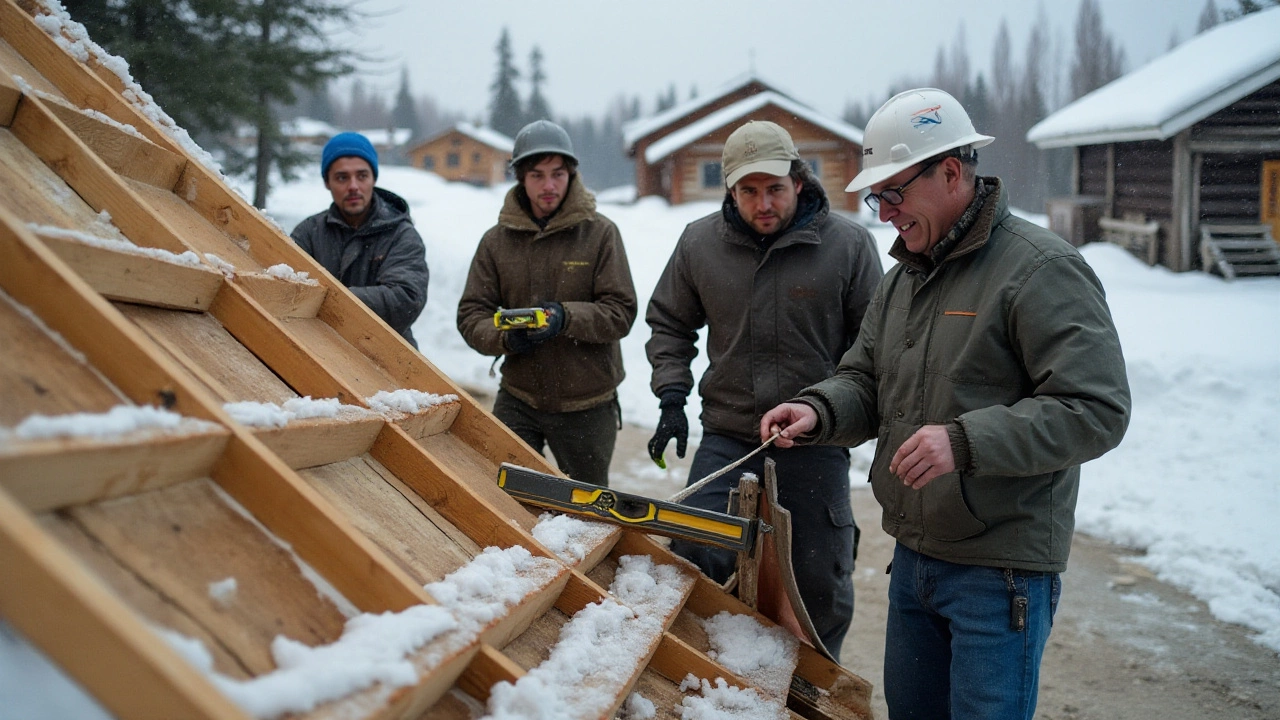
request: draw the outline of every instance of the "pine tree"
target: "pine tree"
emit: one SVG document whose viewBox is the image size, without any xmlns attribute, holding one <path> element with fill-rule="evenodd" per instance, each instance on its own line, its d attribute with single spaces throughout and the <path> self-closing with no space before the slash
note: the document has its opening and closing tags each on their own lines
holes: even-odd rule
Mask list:
<svg viewBox="0 0 1280 720">
<path fill-rule="evenodd" d="M 1103 26 L 1101 10 L 1096 0 L 1081 0 L 1075 26 L 1075 55 L 1071 69 L 1071 100 L 1076 99 L 1118 78 L 1123 74 L 1124 52 Z"/>
<path fill-rule="evenodd" d="M 304 114 L 316 120 L 332 124 L 337 118 L 327 80 L 315 89 L 307 92 L 307 101 L 304 107 Z"/>
<path fill-rule="evenodd" d="M 407 67 L 402 67 L 401 80 L 395 103 L 391 115 L 393 127 L 410 130 L 410 138 L 417 138 L 421 135 L 422 130 L 414 99 L 410 91 Z"/>
<path fill-rule="evenodd" d="M 1206 0 L 1206 3 L 1199 16 L 1196 30 L 1197 34 L 1201 33 L 1217 25 L 1220 21 L 1221 16 L 1214 0 Z"/>
<path fill-rule="evenodd" d="M 514 84 L 520 75 L 513 64 L 513 55 L 508 30 L 504 27 L 498 43 L 495 48 L 498 56 L 497 68 L 494 80 L 490 87 L 491 93 L 489 108 L 489 127 L 513 138 L 523 126 L 523 116 L 521 100 Z"/>
<path fill-rule="evenodd" d="M 542 67 L 543 55 L 539 47 L 535 45 L 530 54 L 530 78 L 531 88 L 525 115 L 525 123 L 541 119 L 551 119 L 551 109 L 542 92 L 541 86 L 547 79 Z"/>
<path fill-rule="evenodd" d="M 1238 4 L 1238 8 L 1234 10 L 1227 10 L 1222 13 L 1225 20 L 1233 20 L 1246 15 L 1260 11 L 1268 6 L 1280 6 L 1280 0 L 1237 0 Z"/>
</svg>

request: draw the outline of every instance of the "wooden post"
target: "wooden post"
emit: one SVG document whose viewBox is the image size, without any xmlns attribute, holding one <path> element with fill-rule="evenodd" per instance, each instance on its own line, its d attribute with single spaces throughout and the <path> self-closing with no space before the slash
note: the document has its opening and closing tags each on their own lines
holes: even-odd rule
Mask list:
<svg viewBox="0 0 1280 720">
<path fill-rule="evenodd" d="M 756 547 L 749 553 L 740 551 L 737 558 L 738 598 L 754 609 L 758 608 L 758 592 L 761 554 L 759 548 L 763 539 L 758 537 Z M 745 473 L 741 476 L 737 490 L 737 515 L 752 521 L 757 520 L 760 515 L 759 505 L 761 498 L 759 490 L 759 481 L 753 473 Z"/>
</svg>

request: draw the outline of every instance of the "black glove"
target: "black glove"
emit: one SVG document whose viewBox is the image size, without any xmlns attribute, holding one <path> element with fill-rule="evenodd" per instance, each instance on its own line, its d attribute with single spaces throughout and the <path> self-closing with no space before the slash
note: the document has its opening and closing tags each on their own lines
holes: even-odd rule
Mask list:
<svg viewBox="0 0 1280 720">
<path fill-rule="evenodd" d="M 504 344 L 507 351 L 511 354 L 523 354 L 532 351 L 537 344 L 529 339 L 529 331 L 525 329 L 514 329 L 506 331 L 503 335 Z"/>
<path fill-rule="evenodd" d="M 684 408 L 688 391 L 682 388 L 663 390 L 660 397 L 661 417 L 654 435 L 650 441 L 648 448 L 651 459 L 662 468 L 666 467 L 663 455 L 670 440 L 677 439 L 677 456 L 682 459 L 686 456 L 688 433 L 688 424 Z"/>
<path fill-rule="evenodd" d="M 565 325 L 566 314 L 562 304 L 557 302 L 549 302 L 544 307 L 548 323 L 546 327 L 528 332 L 528 339 L 536 345 L 554 338 L 562 331 Z"/>
</svg>

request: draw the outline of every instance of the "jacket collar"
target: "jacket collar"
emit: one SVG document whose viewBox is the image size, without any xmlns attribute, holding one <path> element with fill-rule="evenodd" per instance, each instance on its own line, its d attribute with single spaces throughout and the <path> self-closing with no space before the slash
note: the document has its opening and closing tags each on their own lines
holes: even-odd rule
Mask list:
<svg viewBox="0 0 1280 720">
<path fill-rule="evenodd" d="M 408 204 L 402 197 L 386 189 L 375 186 L 369 214 L 364 223 L 353 230 L 341 213 L 336 203 L 332 203 L 326 216 L 326 222 L 337 225 L 349 232 L 360 235 L 373 233 L 406 220 L 412 223 Z"/>
<path fill-rule="evenodd" d="M 499 225 L 514 230 L 546 234 L 572 227 L 595 216 L 596 202 L 593 194 L 584 187 L 579 174 L 575 173 L 569 184 L 565 198 L 557 212 L 551 216 L 545 228 L 539 226 L 532 217 L 529 210 L 527 196 L 522 185 L 518 183 L 511 188 L 506 195 L 499 216 Z"/>
<path fill-rule="evenodd" d="M 926 275 L 947 262 L 975 251 L 985 245 L 995 227 L 1009 215 L 1007 198 L 1002 182 L 996 177 L 983 177 L 978 180 L 990 189 L 977 209 L 976 216 L 969 220 L 963 217 L 948 233 L 948 237 L 959 230 L 958 236 L 949 240 L 946 236 L 939 244 L 942 248 L 941 257 L 934 258 L 929 255 L 914 253 L 907 249 L 901 236 L 897 237 L 889 251 L 889 255 L 911 269 Z M 969 227 L 964 229 L 966 223 Z"/>
<path fill-rule="evenodd" d="M 770 236 L 762 236 L 751 228 L 741 216 L 733 200 L 731 193 L 727 192 L 722 203 L 721 213 L 723 221 L 720 225 L 720 237 L 723 241 L 759 249 L 768 249 L 803 243 L 817 244 L 822 241 L 818 230 L 830 212 L 829 200 L 821 186 L 811 182 L 805 185 L 798 197 L 796 215 L 788 227 Z"/>
</svg>

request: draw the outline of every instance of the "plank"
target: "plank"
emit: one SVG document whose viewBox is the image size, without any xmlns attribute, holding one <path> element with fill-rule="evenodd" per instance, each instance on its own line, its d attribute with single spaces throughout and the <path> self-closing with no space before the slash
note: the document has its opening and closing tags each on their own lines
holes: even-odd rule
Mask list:
<svg viewBox="0 0 1280 720">
<path fill-rule="evenodd" d="M 233 281 L 241 286 L 265 309 L 274 316 L 280 318 L 314 318 L 328 291 L 321 285 L 290 281 L 265 274 L 237 272 Z"/>
<path fill-rule="evenodd" d="M 61 94 L 56 86 L 50 82 L 20 53 L 7 41 L 0 39 L 0 73 L 7 78 L 11 76 L 21 77 L 23 81 L 36 90 L 57 96 Z M 10 85 L 14 84 L 12 80 L 7 80 Z"/>
<path fill-rule="evenodd" d="M 683 675 L 679 681 L 673 681 L 664 677 L 653 669 L 651 663 L 650 667 L 643 672 L 631 691 L 637 693 L 653 703 L 655 707 L 655 720 L 680 720 L 681 716 L 680 708 L 682 699 L 686 695 L 679 690 L 679 684 L 683 679 Z"/>
<path fill-rule="evenodd" d="M 225 279 L 223 275 L 207 267 L 193 267 L 169 262 L 156 258 L 87 244 L 37 231 L 37 235 L 96 291 L 109 299 L 188 311 L 205 311 Z"/>
<path fill-rule="evenodd" d="M 382 390 L 394 390 L 402 387 L 367 357 L 347 342 L 321 319 L 286 318 L 281 320 L 282 325 L 324 366 L 338 379 L 358 392 L 362 401 Z"/>
<path fill-rule="evenodd" d="M 50 100 L 47 107 L 111 168 L 120 175 L 166 190 L 172 190 L 176 184 L 186 163 L 186 159 L 159 147 L 137 134 L 131 134 L 121 125 L 112 124 L 90 115 L 75 107 Z"/>
<path fill-rule="evenodd" d="M 254 676 L 272 671 L 275 665 L 270 652 L 271 642 L 279 633 L 310 646 L 331 643 L 341 635 L 346 621 L 340 610 L 305 578 L 293 558 L 250 521 L 222 500 L 211 482 L 199 480 L 155 491 L 68 509 L 65 514 L 128 569 L 207 628 Z M 237 586 L 232 602 L 221 603 L 210 596 L 209 584 L 235 577 Z"/>
<path fill-rule="evenodd" d="M 27 147 L 9 130 L 0 128 L 0 170 L 8 177 L 22 177 L 26 182 L 16 183 L 0 183 L 0 202 L 20 217 L 23 222 L 89 231 L 94 227 L 96 213 L 55 173 L 31 150 Z"/>
<path fill-rule="evenodd" d="M 214 396 L 224 402 L 247 401 L 281 403 L 299 396 L 275 374 L 275 373 L 231 335 L 216 318 L 209 314 L 178 313 L 130 304 L 122 304 L 115 306 L 198 379 L 214 391 Z"/>
<path fill-rule="evenodd" d="M 423 440 L 429 437 L 448 431 L 461 410 L 461 405 L 460 401 L 455 401 L 431 406 L 416 413 L 408 414 L 401 418 L 395 419 L 395 423 L 404 429 L 409 436 L 416 440 Z"/>
<path fill-rule="evenodd" d="M 473 542 L 460 543 L 457 538 L 441 528 L 440 523 L 449 524 L 433 510 L 431 516 L 412 503 L 384 479 L 391 474 L 371 457 L 361 456 L 304 471 L 302 477 L 351 520 L 356 527 L 392 558 L 420 585 L 441 580 L 444 576 L 471 561 L 482 549 Z"/>
<path fill-rule="evenodd" d="M 524 632 L 502 648 L 502 653 L 521 669 L 527 672 L 548 659 L 551 651 L 559 639 L 562 629 L 570 621 L 570 616 L 556 608 L 545 613 L 529 626 Z"/>
<path fill-rule="evenodd" d="M 127 178 L 124 183 L 149 211 L 162 220 L 188 246 L 200 254 L 211 253 L 235 267 L 237 273 L 250 273 L 262 271 L 263 267 L 251 257 L 247 250 L 191 209 L 189 205 L 171 191 Z"/>
<path fill-rule="evenodd" d="M 33 414 L 58 415 L 80 412 L 104 412 L 127 401 L 125 396 L 87 365 L 82 357 L 76 357 L 30 318 L 26 316 L 0 292 L 0 336 L 6 339 L 0 343 L 0 399 L 0 426 L 12 427 Z"/>
<path fill-rule="evenodd" d="M 11 443 L 0 447 L 0 485 L 31 512 L 39 512 L 161 488 L 208 475 L 213 463 L 226 445 L 228 432 L 218 431 L 179 436 L 146 436 L 122 439 L 114 442 L 77 439 L 62 439 Z"/>
<path fill-rule="evenodd" d="M 498 683 L 505 681 L 513 684 L 525 674 L 525 669 L 506 655 L 495 650 L 492 646 L 484 645 L 459 679 L 458 688 L 473 699 L 484 702 L 488 700 L 491 688 Z"/>
<path fill-rule="evenodd" d="M 13 82 L 8 73 L 0 73 L 0 126 L 6 127 L 11 124 L 16 108 L 22 97 L 22 92 Z M 3 64 L 3 57 L 0 55 L 0 64 Z"/>
<path fill-rule="evenodd" d="M 309 468 L 325 465 L 363 454 L 369 449 L 385 421 L 376 414 L 356 419 L 322 419 L 294 420 L 284 427 L 272 428 L 253 428 L 253 433 L 270 450 L 293 469 Z"/>
<path fill-rule="evenodd" d="M 467 676 L 465 672 L 459 682 L 459 687 L 454 688 L 416 720 L 475 720 L 485 715 L 485 708 L 482 702 L 463 691 L 459 688 Z"/>
<path fill-rule="evenodd" d="M 84 569 L 62 545 L 48 536 L 7 494 L 0 490 L 0 594 L 0 615 L 70 674 L 117 717 L 158 717 L 218 720 L 247 720 L 246 716 L 229 702 L 194 668 L 175 653 L 105 585 Z"/>
<path fill-rule="evenodd" d="M 751 683 L 708 658 L 703 650 L 696 649 L 671 633 L 665 633 L 648 667 L 652 671 L 678 686 L 689 672 L 701 679 L 703 678 L 713 681 L 717 678 L 723 678 L 728 684 L 743 688 L 754 687 Z"/>
</svg>

